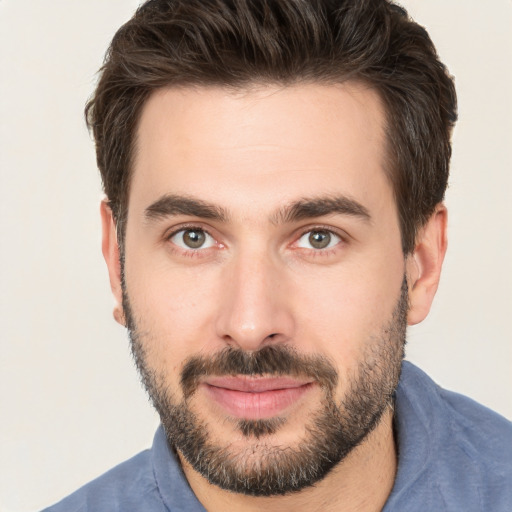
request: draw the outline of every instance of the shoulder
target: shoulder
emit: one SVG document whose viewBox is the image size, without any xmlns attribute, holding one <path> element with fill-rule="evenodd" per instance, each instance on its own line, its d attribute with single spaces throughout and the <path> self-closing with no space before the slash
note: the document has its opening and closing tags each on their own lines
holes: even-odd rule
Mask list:
<svg viewBox="0 0 512 512">
<path fill-rule="evenodd" d="M 400 420 L 402 430 L 407 429 L 415 431 L 413 436 L 402 434 L 409 447 L 414 440 L 415 446 L 424 445 L 421 452 L 423 475 L 432 492 L 438 495 L 448 511 L 460 509 L 461 502 L 467 503 L 467 510 L 491 510 L 500 511 L 509 510 L 512 505 L 512 423 L 495 412 L 467 397 L 444 389 L 436 384 L 423 372 L 410 363 L 404 363 L 402 378 L 397 394 L 397 400 L 402 416 Z"/>
<path fill-rule="evenodd" d="M 506 475 L 512 487 L 512 423 L 505 418 L 495 412 L 467 397 L 438 387 L 438 392 L 443 404 L 450 432 L 455 440 L 459 450 L 463 453 L 469 462 L 482 466 L 491 475 L 495 478 Z"/>
<path fill-rule="evenodd" d="M 466 454 L 484 462 L 488 459 L 494 463 L 501 460 L 512 469 L 512 422 L 495 412 L 464 395 L 443 389 L 422 371 L 410 363 L 404 362 L 401 385 L 405 387 L 405 393 L 410 401 L 415 401 L 415 412 L 424 414 L 423 420 L 427 423 L 427 427 L 437 428 L 442 427 L 444 431 L 450 433 L 449 438 L 441 435 L 440 439 L 458 444 L 464 447 Z"/>
<path fill-rule="evenodd" d="M 164 429 L 160 424 L 155 434 L 152 447 L 119 465 L 43 512 L 168 512 L 169 510 L 185 512 L 205 512 L 204 508 L 192 492 L 182 471 L 178 460 L 168 443 Z"/>
<path fill-rule="evenodd" d="M 165 510 L 159 497 L 157 485 L 153 473 L 150 449 L 146 450 L 115 467 L 76 491 L 58 503 L 44 510 L 43 512 L 100 512 L 133 511 L 144 510 L 149 512 Z"/>
</svg>

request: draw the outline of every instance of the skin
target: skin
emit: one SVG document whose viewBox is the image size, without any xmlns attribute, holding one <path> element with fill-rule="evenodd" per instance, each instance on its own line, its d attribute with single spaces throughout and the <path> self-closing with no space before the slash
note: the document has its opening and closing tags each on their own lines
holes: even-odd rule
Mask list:
<svg viewBox="0 0 512 512">
<path fill-rule="evenodd" d="M 340 377 L 335 397 L 339 400 L 347 393 L 347 379 L 367 351 L 370 342 L 390 320 L 405 273 L 409 283 L 409 326 L 426 317 L 437 287 L 446 246 L 446 210 L 441 204 L 419 233 L 415 250 L 405 257 L 401 249 L 400 229 L 392 189 L 385 173 L 384 111 L 377 92 L 360 84 L 348 83 L 334 86 L 314 84 L 287 87 L 263 86 L 237 92 L 219 88 L 173 88 L 154 92 L 143 109 L 138 130 L 137 150 L 130 192 L 125 244 L 125 283 L 139 329 L 144 335 L 148 360 L 154 370 L 165 376 L 167 385 L 178 400 L 183 399 L 178 381 L 183 362 L 192 355 L 215 353 L 228 346 L 254 351 L 268 344 L 288 344 L 301 353 L 325 356 L 335 365 Z M 208 510 L 360 510 L 381 510 L 392 488 L 397 465 L 392 428 L 392 411 L 387 411 L 374 431 L 319 484 L 292 495 L 260 498 L 229 493 L 210 484 L 182 459 L 183 470 L 195 494 Z M 251 441 L 235 431 L 225 411 L 200 386 L 191 403 L 217 441 L 243 450 Z M 266 441 L 274 445 L 297 445 L 303 436 L 305 419 L 317 410 L 320 391 L 314 386 L 283 412 L 288 422 Z M 370 217 L 338 212 L 292 220 L 282 219 L 283 207 L 303 198 L 346 197 L 362 205 Z M 105 201 L 101 208 L 103 227 L 103 248 L 116 305 L 114 315 L 123 324 L 119 254 L 114 221 Z M 147 209 L 168 193 L 197 199 L 223 209 L 225 219 L 210 219 L 195 215 L 147 215 Z M 179 228 L 203 228 L 211 237 L 203 248 L 193 250 L 182 247 Z M 316 249 L 309 244 L 307 234 L 316 229 L 334 233 L 332 245 L 326 249 Z"/>
</svg>

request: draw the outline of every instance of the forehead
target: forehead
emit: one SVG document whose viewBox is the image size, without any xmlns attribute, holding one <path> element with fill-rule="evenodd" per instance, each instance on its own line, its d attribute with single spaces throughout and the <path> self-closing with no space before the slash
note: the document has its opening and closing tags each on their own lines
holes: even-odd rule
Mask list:
<svg viewBox="0 0 512 512">
<path fill-rule="evenodd" d="M 373 195 L 375 200 L 392 199 L 391 189 L 384 171 L 385 154 L 384 110 L 378 94 L 363 84 L 346 83 L 339 85 L 306 84 L 286 87 L 266 86 L 236 91 L 218 87 L 176 88 L 161 89 L 152 95 L 143 109 L 137 132 L 137 144 L 128 210 L 138 205 L 142 208 L 165 193 L 192 195 L 228 207 L 257 210 L 278 202 L 294 200 L 301 196 L 340 194 L 351 196 Z"/>
</svg>

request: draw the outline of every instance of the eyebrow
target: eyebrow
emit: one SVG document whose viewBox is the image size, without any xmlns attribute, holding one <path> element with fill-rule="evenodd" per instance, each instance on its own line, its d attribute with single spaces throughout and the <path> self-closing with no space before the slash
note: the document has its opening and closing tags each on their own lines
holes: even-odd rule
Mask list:
<svg viewBox="0 0 512 512">
<path fill-rule="evenodd" d="M 359 218 L 367 222 L 371 222 L 371 216 L 367 208 L 358 202 L 346 196 L 326 196 L 328 197 L 307 198 L 301 199 L 283 207 L 274 214 L 271 219 L 273 223 L 288 223 L 306 219 L 320 217 L 331 214 L 347 215 Z"/>
<path fill-rule="evenodd" d="M 165 195 L 145 209 L 145 218 L 148 220 L 156 220 L 167 217 L 181 215 L 185 215 L 224 222 L 228 219 L 227 211 L 220 207 L 201 200 L 185 196 L 177 195 Z"/>
<path fill-rule="evenodd" d="M 323 196 L 312 198 L 303 198 L 282 207 L 270 216 L 270 221 L 275 224 L 289 223 L 311 218 L 315 218 L 331 214 L 338 214 L 351 216 L 359 218 L 367 222 L 371 222 L 371 216 L 367 208 L 358 202 L 346 196 Z M 224 208 L 202 200 L 186 196 L 166 194 L 145 209 L 145 219 L 154 220 L 180 215 L 190 216 L 223 222 L 227 222 L 230 216 Z"/>
</svg>

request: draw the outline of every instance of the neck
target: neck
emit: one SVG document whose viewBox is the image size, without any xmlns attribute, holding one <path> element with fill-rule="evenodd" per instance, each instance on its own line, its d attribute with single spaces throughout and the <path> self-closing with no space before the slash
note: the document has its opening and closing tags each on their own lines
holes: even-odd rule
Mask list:
<svg viewBox="0 0 512 512">
<path fill-rule="evenodd" d="M 313 511 L 332 512 L 373 512 L 381 511 L 392 489 L 397 467 L 397 459 L 393 431 L 393 414 L 390 407 L 383 415 L 378 425 L 361 444 L 357 447 L 320 482 L 299 492 L 283 496 L 255 497 L 232 493 L 211 484 L 197 472 L 180 456 L 184 472 L 193 491 L 208 512 L 218 512 L 228 510 L 236 510 L 242 512 L 255 512 L 271 510 L 277 512 L 291 511 L 296 512 Z"/>
</svg>

